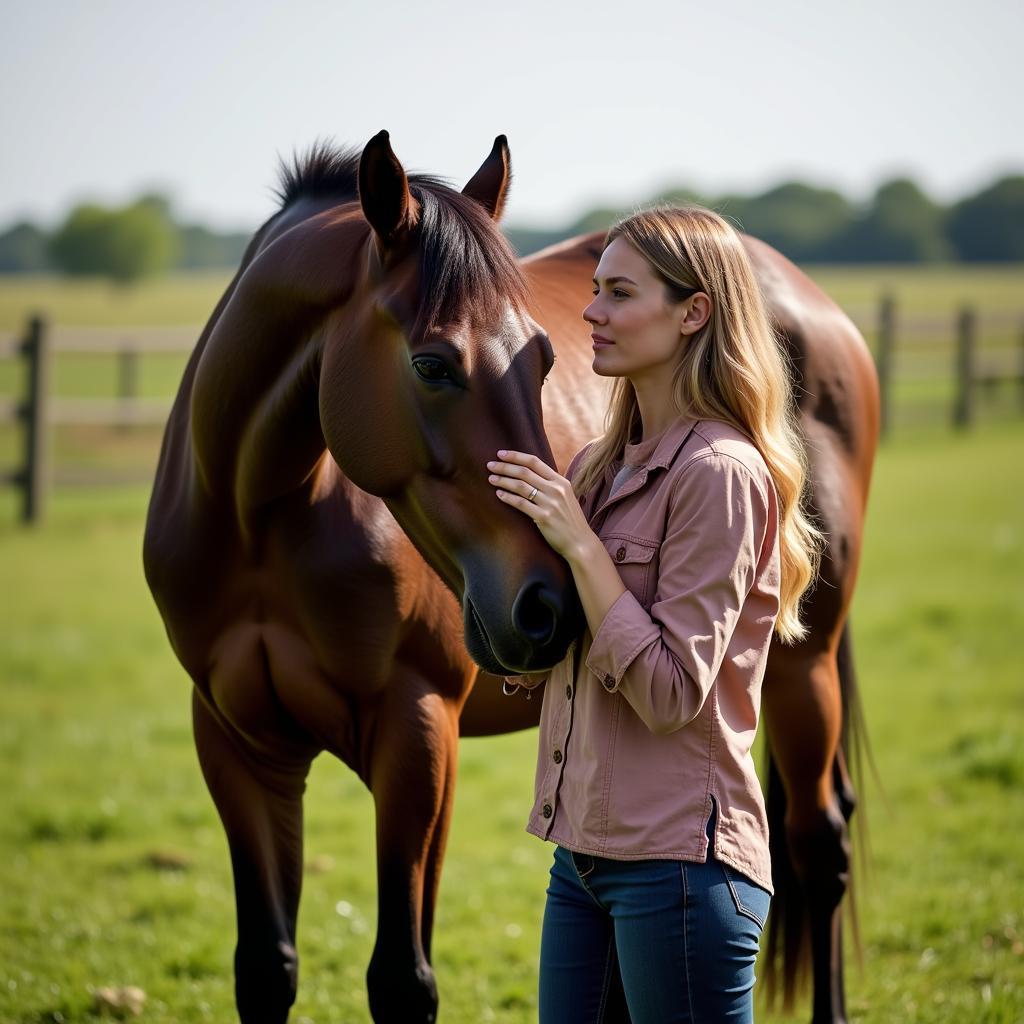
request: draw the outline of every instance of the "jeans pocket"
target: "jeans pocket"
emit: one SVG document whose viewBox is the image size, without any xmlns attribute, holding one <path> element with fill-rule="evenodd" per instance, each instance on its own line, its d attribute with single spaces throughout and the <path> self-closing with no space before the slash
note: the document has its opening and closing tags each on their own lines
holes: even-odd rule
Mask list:
<svg viewBox="0 0 1024 1024">
<path fill-rule="evenodd" d="M 770 908 L 771 897 L 769 892 L 723 862 L 721 865 L 738 913 L 752 919 L 762 931 Z"/>
</svg>

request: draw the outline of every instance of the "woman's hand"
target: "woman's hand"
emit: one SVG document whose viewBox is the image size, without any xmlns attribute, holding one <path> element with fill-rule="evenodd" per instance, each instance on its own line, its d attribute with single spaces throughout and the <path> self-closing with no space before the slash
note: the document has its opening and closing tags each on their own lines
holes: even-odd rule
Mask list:
<svg viewBox="0 0 1024 1024">
<path fill-rule="evenodd" d="M 550 546 L 572 564 L 581 561 L 596 539 L 585 517 L 570 482 L 534 455 L 513 451 L 502 450 L 497 453 L 498 459 L 487 463 L 490 473 L 488 480 L 496 489 L 497 498 L 518 510 L 533 520 Z"/>
</svg>

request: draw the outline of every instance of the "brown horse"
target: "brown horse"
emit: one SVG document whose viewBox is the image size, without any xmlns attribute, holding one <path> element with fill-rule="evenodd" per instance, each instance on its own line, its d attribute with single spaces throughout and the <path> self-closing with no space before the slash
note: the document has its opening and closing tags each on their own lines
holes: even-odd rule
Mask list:
<svg viewBox="0 0 1024 1024">
<path fill-rule="evenodd" d="M 202 770 L 227 832 L 235 881 L 238 922 L 235 996 L 242 1021 L 284 1022 L 297 988 L 295 926 L 302 874 L 302 792 L 312 757 L 329 750 L 355 770 L 373 794 L 377 812 L 378 934 L 367 977 L 371 1013 L 376 1021 L 427 1022 L 436 1017 L 437 994 L 429 958 L 432 918 L 452 800 L 456 739 L 534 725 L 541 702 L 505 699 L 493 674 L 542 668 L 560 659 L 583 623 L 569 573 L 528 522 L 493 498 L 484 463 L 501 446 L 534 452 L 563 469 L 572 453 L 599 430 L 605 391 L 590 369 L 589 341 L 582 319 L 599 239 L 567 244 L 518 266 L 495 224 L 507 195 L 510 160 L 503 136 L 461 194 L 423 175 L 408 177 L 382 132 L 357 156 L 321 148 L 284 175 L 281 210 L 258 231 L 189 361 L 165 436 L 146 529 L 145 570 L 177 655 L 192 678 L 194 732 Z M 806 646 L 775 652 L 765 698 L 769 731 L 789 802 L 786 830 L 807 900 L 815 951 L 815 1018 L 843 1019 L 837 912 L 846 872 L 845 818 L 853 803 L 837 800 L 833 774 L 842 717 L 836 658 L 855 571 L 877 416 L 874 383 L 862 342 L 836 308 L 780 256 L 752 243 L 761 278 L 798 354 L 818 506 L 833 548 L 809 609 L 815 636 Z"/>
</svg>

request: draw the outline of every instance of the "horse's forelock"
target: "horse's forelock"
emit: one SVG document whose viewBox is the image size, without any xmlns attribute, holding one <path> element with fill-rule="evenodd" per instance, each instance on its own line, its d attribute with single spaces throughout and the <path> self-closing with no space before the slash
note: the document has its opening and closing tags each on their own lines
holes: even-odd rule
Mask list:
<svg viewBox="0 0 1024 1024">
<path fill-rule="evenodd" d="M 504 300 L 519 309 L 526 304 L 527 287 L 511 247 L 478 202 L 431 178 L 417 176 L 410 179 L 411 192 L 420 204 L 420 307 L 417 320 L 425 328 L 441 326 L 454 320 L 493 312 L 496 300 Z"/>
</svg>

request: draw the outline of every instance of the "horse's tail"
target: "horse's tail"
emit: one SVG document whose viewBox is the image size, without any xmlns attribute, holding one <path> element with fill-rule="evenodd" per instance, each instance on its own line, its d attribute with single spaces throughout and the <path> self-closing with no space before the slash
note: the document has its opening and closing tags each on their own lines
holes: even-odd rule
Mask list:
<svg viewBox="0 0 1024 1024">
<path fill-rule="evenodd" d="M 770 745 L 766 745 L 766 808 L 770 834 L 770 849 L 774 890 L 762 966 L 767 1004 L 773 1005 L 781 990 L 783 1009 L 791 1013 L 795 998 L 804 987 L 811 969 L 811 948 L 808 910 L 805 895 L 791 858 L 785 830 L 786 796 L 778 766 L 771 754 Z M 867 833 L 863 799 L 863 763 L 866 758 L 875 775 L 855 673 L 848 621 L 843 627 L 837 653 L 842 712 L 840 748 L 833 763 L 833 780 L 839 807 L 848 824 L 856 804 L 858 811 L 855 847 L 859 866 L 866 865 Z M 847 905 L 857 959 L 861 961 L 862 953 L 853 881 L 853 858 L 851 858 L 847 894 Z"/>
</svg>

